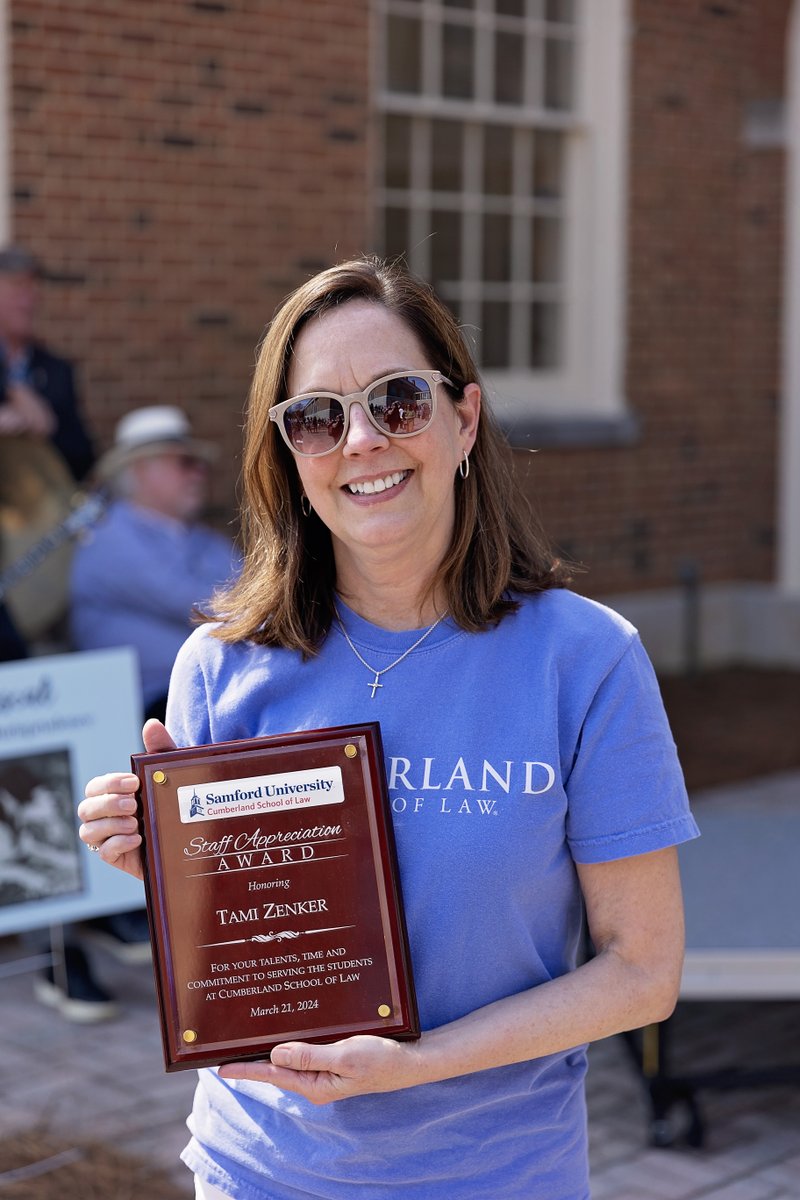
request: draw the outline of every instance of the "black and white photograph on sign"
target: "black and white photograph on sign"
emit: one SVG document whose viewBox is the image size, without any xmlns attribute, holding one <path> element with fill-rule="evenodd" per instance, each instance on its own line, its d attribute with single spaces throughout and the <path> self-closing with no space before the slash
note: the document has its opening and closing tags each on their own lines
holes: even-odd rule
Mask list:
<svg viewBox="0 0 800 1200">
<path fill-rule="evenodd" d="M 78 893 L 83 889 L 82 857 L 76 830 L 70 753 L 67 748 L 50 751 L 0 758 L 0 907 L 41 899 Z"/>
<path fill-rule="evenodd" d="M 41 656 L 0 664 L 0 937 L 87 919 L 95 916 L 130 910 L 144 903 L 141 881 L 109 869 L 99 856 L 89 854 L 78 838 L 77 803 L 85 781 L 100 770 L 109 747 L 115 747 L 118 761 L 125 762 L 141 744 L 142 705 L 138 661 L 131 647 Z"/>
</svg>

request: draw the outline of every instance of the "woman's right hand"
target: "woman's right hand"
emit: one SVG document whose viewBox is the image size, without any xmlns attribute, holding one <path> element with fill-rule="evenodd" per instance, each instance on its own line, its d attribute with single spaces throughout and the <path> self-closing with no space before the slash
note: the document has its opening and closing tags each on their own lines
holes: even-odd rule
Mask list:
<svg viewBox="0 0 800 1200">
<path fill-rule="evenodd" d="M 112 773 L 92 778 L 86 785 L 84 799 L 78 806 L 78 815 L 82 822 L 79 831 L 80 838 L 89 848 L 95 848 L 104 861 L 142 880 L 143 876 L 141 853 L 141 836 L 138 830 L 135 794 L 139 785 L 136 775 L 129 773 Z M 145 749 L 149 754 L 174 749 L 176 745 L 161 722 L 152 719 L 145 724 L 142 735 Z"/>
</svg>

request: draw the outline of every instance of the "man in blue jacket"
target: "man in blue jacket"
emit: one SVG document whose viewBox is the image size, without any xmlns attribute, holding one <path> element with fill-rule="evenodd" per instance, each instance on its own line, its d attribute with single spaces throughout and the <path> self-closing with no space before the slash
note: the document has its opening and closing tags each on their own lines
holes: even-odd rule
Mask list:
<svg viewBox="0 0 800 1200">
<path fill-rule="evenodd" d="M 8 246 L 0 250 L 0 436 L 27 435 L 49 441 L 63 458 L 75 480 L 82 480 L 93 466 L 94 454 L 91 440 L 84 424 L 77 395 L 72 363 L 50 352 L 35 336 L 36 321 L 38 312 L 40 268 L 34 257 L 22 247 Z"/>
</svg>

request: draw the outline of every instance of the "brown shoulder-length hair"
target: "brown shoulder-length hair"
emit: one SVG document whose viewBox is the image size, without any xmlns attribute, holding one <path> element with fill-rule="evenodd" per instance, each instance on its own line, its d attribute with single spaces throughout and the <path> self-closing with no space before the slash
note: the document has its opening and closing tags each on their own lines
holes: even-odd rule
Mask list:
<svg viewBox="0 0 800 1200">
<path fill-rule="evenodd" d="M 245 428 L 242 477 L 242 528 L 245 556 L 241 578 L 215 598 L 210 618 L 219 621 L 215 636 L 231 642 L 249 638 L 257 643 L 300 650 L 306 656 L 314 654 L 328 632 L 334 616 L 335 568 L 330 532 L 315 513 L 302 515 L 301 488 L 293 457 L 268 414 L 270 408 L 287 398 L 287 377 L 296 337 L 310 319 L 351 300 L 374 301 L 397 315 L 415 334 L 433 366 L 452 381 L 452 388 L 441 385 L 456 406 L 467 383 L 479 381 L 476 367 L 454 317 L 429 286 L 397 264 L 366 256 L 342 263 L 316 275 L 291 294 L 279 309 L 260 346 L 249 397 Z M 566 571 L 550 552 L 536 520 L 514 482 L 510 450 L 487 405 L 482 407 L 467 479 L 455 476 L 455 521 L 451 545 L 430 584 L 430 592 L 442 587 L 450 616 L 466 631 L 482 631 L 518 607 L 508 592 L 532 593 L 567 583 Z"/>
</svg>

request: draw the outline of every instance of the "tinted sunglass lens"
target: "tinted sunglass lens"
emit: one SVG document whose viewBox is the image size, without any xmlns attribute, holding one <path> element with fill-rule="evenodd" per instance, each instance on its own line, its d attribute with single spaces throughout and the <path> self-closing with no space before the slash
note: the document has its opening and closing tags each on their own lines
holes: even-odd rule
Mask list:
<svg viewBox="0 0 800 1200">
<path fill-rule="evenodd" d="M 416 376 L 404 376 L 391 379 L 372 392 L 369 397 L 370 411 L 377 422 L 391 434 L 405 434 L 419 432 L 429 423 L 432 413 L 432 396 L 430 387 L 426 380 Z"/>
<path fill-rule="evenodd" d="M 300 453 L 306 455 L 319 455 L 333 449 L 341 440 L 344 428 L 344 412 L 342 406 L 335 400 L 329 397 L 319 397 L 299 401 L 286 409 L 283 416 L 284 424 L 291 446 Z"/>
</svg>

